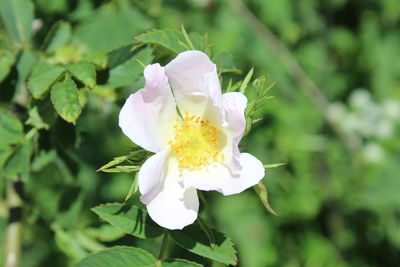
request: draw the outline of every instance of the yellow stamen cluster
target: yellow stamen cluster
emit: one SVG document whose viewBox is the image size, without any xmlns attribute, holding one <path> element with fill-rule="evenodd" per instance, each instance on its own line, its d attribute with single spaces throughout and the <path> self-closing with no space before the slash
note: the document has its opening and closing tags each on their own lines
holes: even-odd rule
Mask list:
<svg viewBox="0 0 400 267">
<path fill-rule="evenodd" d="M 218 129 L 210 125 L 209 121 L 200 120 L 202 119 L 197 116 L 189 116 L 189 112 L 184 112 L 183 123 L 178 120 L 174 126 L 175 130 L 175 135 L 173 139 L 168 142 L 179 163 L 179 168 L 196 169 L 224 159 L 224 154 L 219 151 L 218 146 Z"/>
</svg>

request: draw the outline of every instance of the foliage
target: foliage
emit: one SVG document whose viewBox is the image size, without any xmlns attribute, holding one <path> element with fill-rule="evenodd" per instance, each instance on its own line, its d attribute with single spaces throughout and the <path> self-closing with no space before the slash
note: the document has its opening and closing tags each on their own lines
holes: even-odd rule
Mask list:
<svg viewBox="0 0 400 267">
<path fill-rule="evenodd" d="M 242 266 L 394 266 L 399 262 L 400 234 L 398 218 L 400 206 L 398 168 L 400 145 L 399 126 L 400 110 L 399 41 L 400 3 L 392 0 L 265 1 L 261 0 L 204 1 L 68 0 L 0 0 L 0 262 L 4 262 L 7 256 L 6 237 L 10 193 L 21 197 L 22 219 L 16 222 L 23 227 L 21 266 L 169 266 L 218 266 L 238 263 Z M 178 53 L 193 48 L 206 51 L 217 65 L 224 91 L 243 91 L 248 97 L 246 138 L 240 144 L 265 162 L 266 176 L 262 183 L 240 195 L 224 197 L 215 192 L 204 192 L 200 220 L 181 231 L 166 231 L 152 222 L 138 198 L 136 174 L 141 165 L 151 154 L 136 147 L 122 134 L 117 124 L 118 113 L 126 97 L 143 86 L 143 66 L 155 62 L 166 63 Z M 162 247 L 169 257 L 158 256 Z M 266 210 L 277 212 L 280 216 L 271 216 Z"/>
</svg>

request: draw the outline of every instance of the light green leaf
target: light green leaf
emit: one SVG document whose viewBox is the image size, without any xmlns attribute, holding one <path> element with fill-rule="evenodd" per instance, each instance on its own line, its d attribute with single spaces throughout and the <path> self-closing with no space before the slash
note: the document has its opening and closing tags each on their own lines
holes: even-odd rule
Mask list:
<svg viewBox="0 0 400 267">
<path fill-rule="evenodd" d="M 203 265 L 197 263 L 182 259 L 173 259 L 169 260 L 162 262 L 162 267 L 202 267 Z"/>
<path fill-rule="evenodd" d="M 157 267 L 157 261 L 153 255 L 146 251 L 138 248 L 132 247 L 126 247 L 118 246 L 95 253 L 88 256 L 73 266 L 76 267 L 146 267 Z"/>
<path fill-rule="evenodd" d="M 252 78 L 254 69 L 252 67 L 241 84 L 240 89 L 239 87 L 239 92 L 244 93 L 245 93 L 246 90 L 251 79 Z"/>
<path fill-rule="evenodd" d="M 34 13 L 34 7 L 32 1 L 28 0 L 2 0 L 0 3 L 0 7 L 1 17 L 8 32 L 14 41 L 22 43 L 26 43 L 30 42 L 32 34 L 32 24 Z"/>
<path fill-rule="evenodd" d="M 180 246 L 194 253 L 211 259 L 228 265 L 236 265 L 237 261 L 236 252 L 230 239 L 223 234 L 215 230 L 211 230 L 214 238 L 215 243 L 213 245 L 199 224 L 193 224 L 179 231 L 170 231 L 170 234 L 173 240 Z"/>
<path fill-rule="evenodd" d="M 264 168 L 274 168 L 282 166 L 288 164 L 286 163 L 276 163 L 272 164 L 266 164 L 265 163 Z"/>
<path fill-rule="evenodd" d="M 6 78 L 12 66 L 15 62 L 15 57 L 13 53 L 11 51 L 0 48 L 0 82 L 4 80 L 4 78 Z"/>
<path fill-rule="evenodd" d="M 24 141 L 23 128 L 23 126 L 21 122 L 14 116 L 9 112 L 5 110 L 0 110 L 0 145 L 5 145 L 16 144 L 20 143 Z"/>
<path fill-rule="evenodd" d="M 58 114 L 65 120 L 69 122 L 74 123 L 79 116 L 81 112 L 81 110 L 78 91 L 75 84 L 70 77 L 66 77 L 64 80 L 53 85 L 51 92 L 51 100 Z"/>
<path fill-rule="evenodd" d="M 123 166 L 116 166 L 115 168 L 111 168 L 102 170 L 103 172 L 110 173 L 121 173 L 119 172 L 129 173 L 138 171 L 140 168 L 140 166 L 131 166 L 129 165 L 125 166 L 121 165 Z"/>
<path fill-rule="evenodd" d="M 30 125 L 36 128 L 37 129 L 49 129 L 49 125 L 42 120 L 38 111 L 38 108 L 35 106 L 28 111 L 29 115 L 29 117 L 27 121 L 26 122 L 27 125 Z"/>
<path fill-rule="evenodd" d="M 27 77 L 28 77 L 31 72 L 34 65 L 37 60 L 37 56 L 29 49 L 24 49 L 20 55 L 19 58 L 18 62 L 16 66 L 18 73 L 18 80 L 16 85 L 16 89 L 14 94 L 14 98 L 16 98 L 21 95 L 21 91 L 25 90 L 26 82 Z"/>
<path fill-rule="evenodd" d="M 140 172 L 136 172 L 135 177 L 133 181 L 125 198 L 125 202 L 127 202 L 131 196 L 135 194 L 138 190 L 138 173 Z"/>
<path fill-rule="evenodd" d="M 96 84 L 96 73 L 95 68 L 91 63 L 83 61 L 79 62 L 73 63 L 66 65 L 66 67 L 71 74 L 85 85 L 89 87 L 89 88 L 93 88 Z"/>
<path fill-rule="evenodd" d="M 268 193 L 266 188 L 264 184 L 263 184 L 261 180 L 258 184 L 253 187 L 256 192 L 258 195 L 264 206 L 268 211 L 274 215 L 279 216 L 277 212 L 273 209 L 269 202 L 268 197 Z"/>
<path fill-rule="evenodd" d="M 49 32 L 47 38 L 46 36 L 45 44 L 47 47 L 46 51 L 50 52 L 54 52 L 61 47 L 67 44 L 69 41 L 71 37 L 71 25 L 67 22 L 62 21 L 58 21 L 52 27 Z"/>
<path fill-rule="evenodd" d="M 108 222 L 114 226 L 120 229 L 129 234 L 142 238 L 150 238 L 157 237 L 163 234 L 164 230 L 153 222 L 147 214 L 147 212 L 135 206 L 124 205 L 119 203 L 109 203 L 102 205 L 98 206 L 92 209 L 95 213 Z"/>
<path fill-rule="evenodd" d="M 32 94 L 34 98 L 42 98 L 54 82 L 60 79 L 63 74 L 65 70 L 64 68 L 60 66 L 50 65 L 46 63 L 42 62 L 38 62 L 38 63 L 34 65 L 32 72 L 28 80 L 28 89 Z"/>
<path fill-rule="evenodd" d="M 93 51 L 85 55 L 83 59 L 93 64 L 98 69 L 105 69 L 107 66 L 108 62 L 108 58 L 107 53 L 106 53 L 102 51 Z"/>
<path fill-rule="evenodd" d="M 97 171 L 104 171 L 104 170 L 119 164 L 127 160 L 128 158 L 128 156 L 119 156 L 121 157 L 116 157 L 112 160 L 98 169 Z"/>
</svg>

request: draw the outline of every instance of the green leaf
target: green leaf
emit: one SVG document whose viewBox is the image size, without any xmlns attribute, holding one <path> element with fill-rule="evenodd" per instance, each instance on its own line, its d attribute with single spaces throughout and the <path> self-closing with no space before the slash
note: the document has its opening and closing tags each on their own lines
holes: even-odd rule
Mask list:
<svg viewBox="0 0 400 267">
<path fill-rule="evenodd" d="M 30 163 L 30 156 L 31 150 L 29 142 L 24 144 L 20 145 L 15 149 L 13 153 L 5 163 L 4 165 L 3 172 L 4 177 L 11 179 L 15 178 L 18 175 L 20 175 L 23 181 L 27 181 L 29 177 Z"/>
<path fill-rule="evenodd" d="M 143 43 L 148 44 L 154 44 L 159 45 L 168 49 L 178 54 L 179 53 L 190 49 L 189 45 L 185 44 L 186 40 L 184 35 L 181 31 L 167 30 L 153 30 L 148 32 L 141 34 L 135 38 Z"/>
<path fill-rule="evenodd" d="M 114 167 L 116 168 L 111 168 L 102 170 L 103 172 L 110 173 L 121 173 L 119 172 L 129 173 L 138 171 L 140 168 L 140 166 L 134 166 L 128 165 L 124 166 L 123 165 L 119 166 Z"/>
<path fill-rule="evenodd" d="M 127 160 L 128 158 L 128 156 L 119 156 L 121 157 L 116 157 L 112 160 L 98 169 L 97 171 L 104 171 L 104 170 L 119 164 Z"/>
<path fill-rule="evenodd" d="M 26 122 L 27 125 L 30 125 L 37 129 L 44 129 L 48 130 L 50 126 L 41 119 L 43 118 L 41 118 L 37 107 L 35 106 L 28 111 L 29 115 L 29 117 L 27 121 Z"/>
<path fill-rule="evenodd" d="M 11 146 L 5 145 L 0 145 L 0 168 L 1 170 L 3 166 L 12 153 L 13 153 L 13 148 L 12 150 Z"/>
<path fill-rule="evenodd" d="M 157 261 L 153 255 L 146 251 L 138 248 L 132 247 L 126 247 L 119 246 L 101 251 L 90 255 L 73 266 L 76 267 L 146 267 L 157 267 Z"/>
<path fill-rule="evenodd" d="M 51 100 L 58 114 L 65 120 L 69 122 L 74 123 L 79 116 L 81 112 L 81 110 L 78 91 L 75 84 L 70 77 L 67 76 L 64 80 L 53 85 L 51 92 Z"/>
<path fill-rule="evenodd" d="M 137 53 L 136 49 L 140 47 L 135 43 L 131 43 L 117 48 L 110 51 L 107 56 L 109 69 L 110 68 L 111 69 L 123 63 L 132 58 L 132 56 L 136 53 Z"/>
<path fill-rule="evenodd" d="M 248 84 L 250 81 L 253 75 L 254 68 L 251 68 L 250 70 L 241 84 L 240 89 L 239 87 L 239 92 L 244 93 L 245 93 L 246 90 L 248 86 Z"/>
<path fill-rule="evenodd" d="M 131 196 L 135 194 L 138 190 L 138 173 L 140 172 L 136 172 L 135 177 L 133 181 L 125 198 L 125 202 L 127 202 Z"/>
<path fill-rule="evenodd" d="M 90 88 L 93 88 L 96 84 L 96 73 L 95 68 L 91 63 L 83 61 L 80 62 L 74 63 L 73 63 L 66 65 L 66 67 L 70 73 L 82 83 Z"/>
<path fill-rule="evenodd" d="M 28 81 L 28 88 L 32 94 L 34 98 L 42 98 L 54 82 L 60 79 L 63 74 L 65 70 L 64 68 L 60 66 L 50 65 L 46 63 L 42 62 L 38 62 L 38 63 L 34 65 L 33 69 Z"/>
<path fill-rule="evenodd" d="M 130 59 L 110 70 L 110 74 L 109 78 L 107 82 L 104 86 L 106 87 L 110 87 L 114 88 L 126 86 L 132 84 L 136 80 L 142 76 L 143 72 L 143 68 L 139 61 L 145 65 L 150 64 L 153 58 L 152 53 L 152 49 L 149 47 L 147 47 L 138 52 L 134 57 L 135 58 Z"/>
<path fill-rule="evenodd" d="M 107 67 L 108 61 L 108 56 L 106 52 L 100 51 L 93 51 L 85 55 L 83 59 L 93 64 L 98 69 L 104 69 Z"/>
<path fill-rule="evenodd" d="M 18 73 L 18 80 L 16 85 L 16 89 L 14 94 L 14 98 L 19 97 L 17 96 L 21 95 L 21 91 L 25 90 L 26 84 L 26 80 L 32 69 L 37 59 L 36 55 L 29 49 L 24 49 L 20 55 L 19 58 L 18 62 L 16 66 Z"/>
<path fill-rule="evenodd" d="M 258 195 L 264 206 L 268 211 L 274 215 L 279 216 L 277 212 L 273 209 L 269 202 L 268 198 L 268 194 L 267 190 L 265 186 L 262 182 L 259 182 L 258 184 L 253 187 L 256 192 Z"/>
<path fill-rule="evenodd" d="M 162 263 L 162 267 L 202 267 L 203 265 L 197 263 L 182 259 L 170 259 L 172 260 L 167 260 L 163 262 Z"/>
<path fill-rule="evenodd" d="M 127 233 L 135 236 L 141 238 L 150 238 L 157 237 L 163 234 L 164 230 L 153 222 L 147 214 L 147 212 L 135 206 L 124 205 L 117 203 L 110 203 L 98 206 L 92 209 L 95 213 L 108 222 L 114 226 L 122 230 Z"/>
<path fill-rule="evenodd" d="M 213 62 L 217 65 L 218 69 L 221 73 L 226 73 L 230 72 L 239 74 L 243 73 L 235 66 L 232 55 L 228 53 L 224 52 L 225 53 L 218 54 L 213 60 Z"/>
<path fill-rule="evenodd" d="M 54 52 L 61 47 L 65 45 L 69 42 L 72 33 L 71 26 L 68 22 L 60 21 L 59 21 L 53 25 L 49 32 L 47 38 L 46 36 L 45 45 L 47 46 L 46 50 L 49 52 Z"/>
<path fill-rule="evenodd" d="M 228 265 L 236 265 L 237 261 L 236 252 L 230 239 L 223 234 L 215 230 L 211 229 L 214 239 L 215 243 L 211 244 L 210 240 L 203 230 L 199 224 L 193 224 L 180 231 L 170 231 L 170 234 L 173 240 L 180 246 L 194 253 L 211 259 Z"/>
<path fill-rule="evenodd" d="M 20 143 L 24 141 L 23 126 L 21 122 L 14 116 L 9 112 L 5 110 L 0 110 L 0 145 L 7 145 L 16 144 Z"/>
<path fill-rule="evenodd" d="M 0 82 L 4 80 L 4 78 L 6 78 L 12 66 L 15 62 L 15 56 L 11 51 L 0 48 Z"/>
<path fill-rule="evenodd" d="M 34 10 L 33 3 L 29 0 L 2 0 L 0 3 L 0 9 L 1 17 L 4 23 L 6 29 L 14 41 L 22 43 L 26 43 L 30 42 L 32 34 L 32 23 L 34 14 Z"/>
<path fill-rule="evenodd" d="M 282 166 L 288 164 L 286 163 L 276 163 L 272 164 L 266 164 L 265 163 L 264 168 L 274 168 Z"/>
</svg>

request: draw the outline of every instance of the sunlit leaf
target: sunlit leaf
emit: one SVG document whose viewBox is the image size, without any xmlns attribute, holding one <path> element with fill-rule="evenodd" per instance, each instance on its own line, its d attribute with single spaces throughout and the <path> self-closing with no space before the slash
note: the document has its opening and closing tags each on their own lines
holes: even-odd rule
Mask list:
<svg viewBox="0 0 400 267">
<path fill-rule="evenodd" d="M 153 222 L 147 214 L 147 212 L 135 206 L 125 205 L 117 203 L 109 203 L 107 204 L 101 205 L 94 208 L 92 210 L 103 219 L 111 224 L 129 234 L 142 238 L 150 238 L 159 236 L 165 231 Z"/>
<path fill-rule="evenodd" d="M 81 112 L 81 110 L 78 91 L 74 82 L 68 76 L 62 81 L 57 83 L 52 86 L 51 95 L 51 100 L 58 114 L 65 120 L 69 122 L 74 123 L 79 116 Z"/>
<path fill-rule="evenodd" d="M 202 265 L 197 263 L 182 259 L 170 259 L 172 260 L 167 260 L 163 262 L 162 263 L 162 267 L 200 267 L 204 265 Z"/>
<path fill-rule="evenodd" d="M 61 78 L 65 70 L 64 68 L 60 66 L 50 65 L 46 63 L 42 62 L 38 62 L 38 63 L 34 65 L 32 72 L 28 80 L 28 88 L 32 94 L 34 98 L 42 98 L 51 86 L 54 83 Z"/>
<path fill-rule="evenodd" d="M 76 267 L 146 267 L 157 267 L 155 257 L 146 251 L 138 248 L 130 247 L 124 247 L 120 246 L 104 250 L 90 255 L 73 266 Z"/>
<path fill-rule="evenodd" d="M 53 52 L 60 48 L 68 43 L 71 37 L 72 31 L 71 26 L 68 22 L 60 21 L 53 25 L 53 26 L 48 33 L 48 34 L 45 41 L 46 49 L 49 52 Z"/>
<path fill-rule="evenodd" d="M 213 245 L 199 224 L 192 224 L 179 231 L 170 231 L 170 234 L 173 240 L 180 246 L 194 253 L 211 259 L 228 265 L 236 265 L 237 263 L 236 251 L 230 239 L 223 234 L 215 230 L 211 230 L 214 238 L 215 243 Z"/>
<path fill-rule="evenodd" d="M 66 65 L 67 70 L 77 79 L 85 85 L 89 87 L 89 88 L 93 88 L 96 84 L 96 73 L 95 68 L 91 63 L 83 61 L 73 63 Z"/>
<path fill-rule="evenodd" d="M 11 68 L 15 61 L 15 57 L 13 53 L 11 51 L 3 49 L 0 48 L 0 82 L 7 76 Z"/>
</svg>

